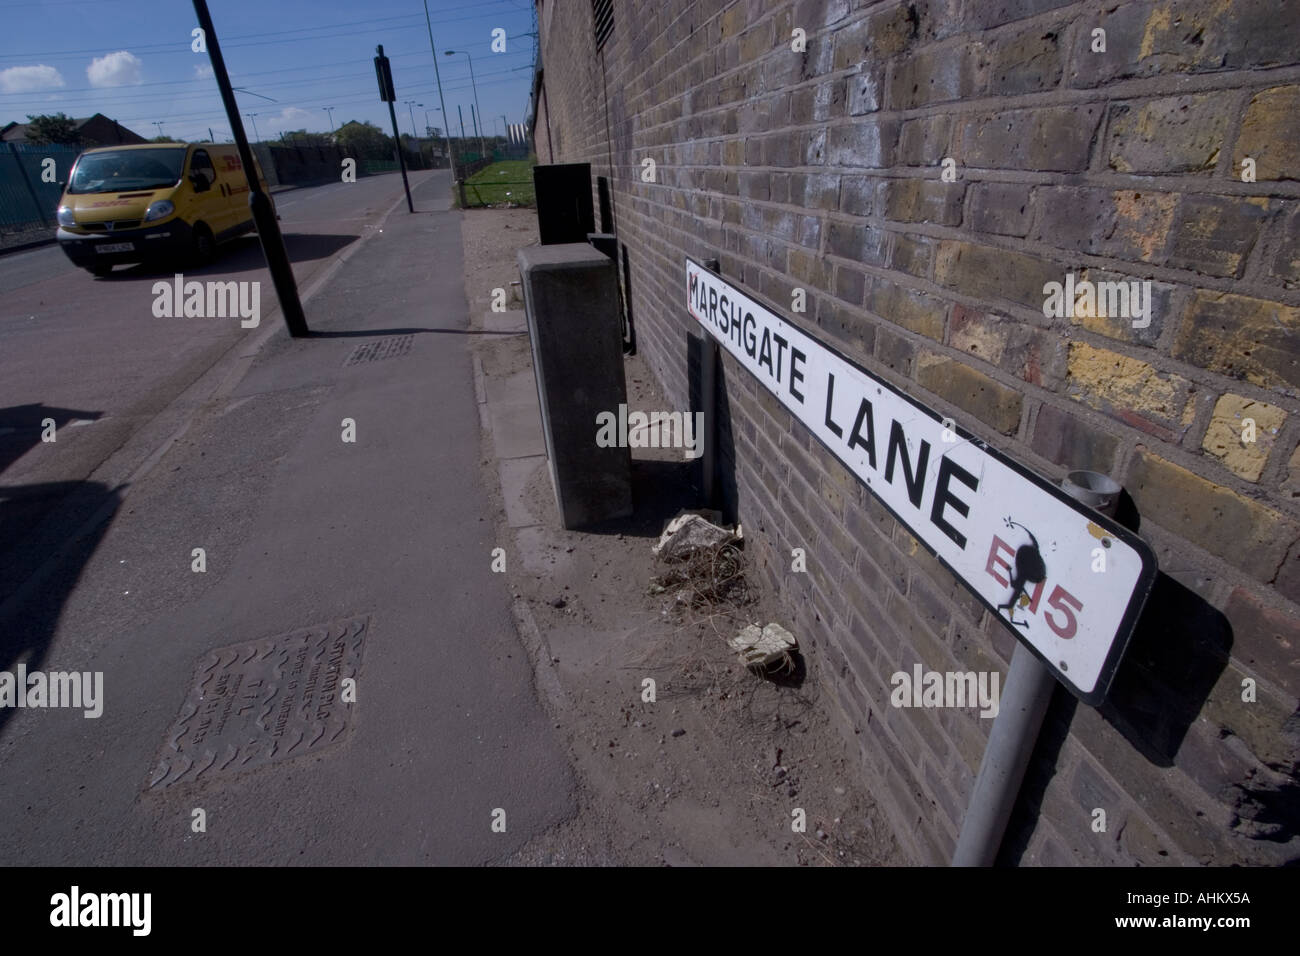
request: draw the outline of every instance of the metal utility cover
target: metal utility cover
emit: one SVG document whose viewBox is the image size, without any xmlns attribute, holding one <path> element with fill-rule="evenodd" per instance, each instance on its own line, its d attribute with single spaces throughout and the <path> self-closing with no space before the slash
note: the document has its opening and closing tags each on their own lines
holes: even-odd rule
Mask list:
<svg viewBox="0 0 1300 956">
<path fill-rule="evenodd" d="M 1151 548 L 1135 534 L 1070 497 L 1064 491 L 773 312 L 724 279 L 687 258 L 685 288 L 688 313 L 869 489 L 871 493 L 1079 698 L 1094 706 L 1103 700 L 1154 581 L 1157 566 Z"/>
<path fill-rule="evenodd" d="M 414 338 L 413 333 L 408 335 L 386 338 L 358 345 L 349 355 L 344 362 L 344 367 L 391 358 L 400 357 L 410 352 Z"/>
<path fill-rule="evenodd" d="M 166 738 L 158 764 L 149 779 L 148 790 L 228 776 L 276 761 L 317 751 L 341 740 L 352 722 L 356 704 L 340 701 L 340 682 L 345 678 L 357 678 L 369 618 L 357 617 L 212 651 L 197 667 L 189 694 Z"/>
</svg>

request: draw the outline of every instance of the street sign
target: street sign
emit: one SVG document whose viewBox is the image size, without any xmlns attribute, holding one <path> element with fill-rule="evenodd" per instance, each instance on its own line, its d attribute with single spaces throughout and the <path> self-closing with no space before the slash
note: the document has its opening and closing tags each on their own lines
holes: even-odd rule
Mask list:
<svg viewBox="0 0 1300 956">
<path fill-rule="evenodd" d="M 374 59 L 375 68 L 377 77 L 381 101 L 393 103 L 396 99 L 389 58 L 382 54 L 382 44 L 378 48 L 378 55 Z"/>
<path fill-rule="evenodd" d="M 1155 558 L 1147 544 L 1111 519 L 1081 504 L 1056 486 L 783 319 L 689 257 L 686 261 L 688 310 L 694 318 L 880 500 L 882 504 L 1081 699 L 1095 706 L 1103 699 L 1156 576 Z"/>
</svg>

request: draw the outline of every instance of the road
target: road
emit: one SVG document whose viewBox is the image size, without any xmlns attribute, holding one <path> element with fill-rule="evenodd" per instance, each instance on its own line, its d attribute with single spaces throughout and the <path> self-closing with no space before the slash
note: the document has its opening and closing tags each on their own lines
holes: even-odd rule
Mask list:
<svg viewBox="0 0 1300 956">
<path fill-rule="evenodd" d="M 480 486 L 479 429 L 469 355 L 458 213 L 449 210 L 447 174 L 415 174 L 416 216 L 397 206 L 401 181 L 393 176 L 283 194 L 277 202 L 314 337 L 290 340 L 266 314 L 261 329 L 241 330 L 237 320 L 155 318 L 151 283 L 169 276 L 134 268 L 97 281 L 48 248 L 0 258 L 0 427 L 6 428 L 0 470 L 0 671 L 71 671 L 103 674 L 103 715 L 90 719 L 77 709 L 0 709 L 0 864 L 472 864 L 498 862 L 575 812 L 574 781 L 563 749 L 532 688 L 532 668 L 513 628 L 506 577 L 490 571 L 493 520 Z M 205 752 L 194 713 L 224 693 L 202 682 L 207 660 L 245 660 L 220 648 L 345 633 L 365 635 L 338 674 L 296 682 L 331 689 L 344 674 L 355 678 L 355 702 L 308 714 L 331 728 L 330 747 L 242 769 L 255 748 L 233 739 Z M 224 279 L 264 281 L 263 312 L 273 299 L 254 240 L 246 240 L 203 272 Z M 347 362 L 359 344 L 403 342 L 401 355 L 372 363 Z M 260 700 L 266 714 L 308 713 L 303 707 L 280 709 L 279 698 Z M 42 416 L 58 422 L 57 441 L 39 442 Z M 356 422 L 357 442 L 341 441 L 343 420 Z M 282 667 L 268 681 L 285 689 Z"/>
</svg>

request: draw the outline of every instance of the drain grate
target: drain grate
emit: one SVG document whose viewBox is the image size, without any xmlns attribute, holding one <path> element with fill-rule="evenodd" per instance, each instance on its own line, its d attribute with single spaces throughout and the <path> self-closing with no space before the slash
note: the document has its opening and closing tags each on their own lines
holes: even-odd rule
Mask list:
<svg viewBox="0 0 1300 956">
<path fill-rule="evenodd" d="M 343 363 L 345 367 L 365 363 L 403 356 L 411 350 L 414 338 L 413 333 L 404 336 L 390 337 L 358 345 Z"/>
<path fill-rule="evenodd" d="M 341 680 L 357 677 L 369 618 L 360 617 L 291 632 L 267 639 L 214 650 L 198 664 L 189 694 L 165 740 L 158 765 L 149 778 L 148 790 L 159 790 L 181 783 L 203 782 L 316 751 L 342 740 L 358 705 L 341 701 Z"/>
</svg>

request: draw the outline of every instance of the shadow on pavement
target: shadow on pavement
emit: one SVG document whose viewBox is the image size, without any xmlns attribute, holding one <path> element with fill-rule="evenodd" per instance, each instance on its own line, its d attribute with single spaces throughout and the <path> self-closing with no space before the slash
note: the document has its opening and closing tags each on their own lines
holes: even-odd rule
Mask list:
<svg viewBox="0 0 1300 956">
<path fill-rule="evenodd" d="M 96 550 L 121 501 L 121 492 L 98 482 L 74 480 L 0 486 L 0 670 L 11 672 L 20 660 L 30 672 L 41 668 L 63 609 L 84 568 Z M 41 441 L 45 420 L 54 419 L 56 442 L 59 429 L 74 419 L 93 420 L 102 417 L 100 412 L 66 409 L 34 403 L 0 409 L 0 472 L 8 468 Z M 0 733 L 14 712 L 10 707 L 0 708 Z M 58 561 L 46 568 L 46 562 L 57 553 Z"/>
<path fill-rule="evenodd" d="M 359 337 L 371 338 L 387 336 L 426 333 L 467 335 L 489 335 L 504 336 L 527 335 L 527 331 L 502 331 L 415 327 L 406 328 L 360 330 L 310 331 L 307 338 L 336 338 Z"/>
<path fill-rule="evenodd" d="M 254 271 L 265 267 L 265 260 L 258 238 L 254 235 L 242 237 L 220 246 L 213 261 L 201 267 L 182 262 L 164 263 L 144 263 L 117 270 L 104 278 L 108 281 L 170 278 L 180 271 L 187 278 L 210 276 L 228 277 L 231 273 Z M 285 233 L 284 238 L 287 253 L 291 263 L 325 259 L 359 239 L 360 235 L 342 234 Z"/>
</svg>

